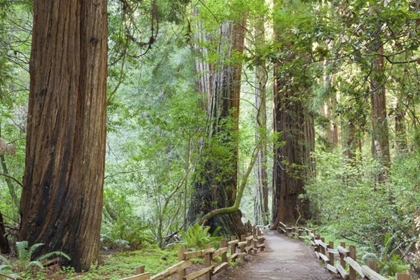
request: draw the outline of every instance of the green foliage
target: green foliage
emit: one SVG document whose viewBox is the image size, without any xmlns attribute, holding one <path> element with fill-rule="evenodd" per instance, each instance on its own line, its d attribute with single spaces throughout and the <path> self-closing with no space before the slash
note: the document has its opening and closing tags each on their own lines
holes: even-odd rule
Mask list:
<svg viewBox="0 0 420 280">
<path fill-rule="evenodd" d="M 398 250 L 401 249 L 401 244 L 394 244 L 398 237 L 394 234 L 392 237 L 390 233 L 385 233 L 384 239 L 383 246 L 380 247 L 379 252 L 375 253 L 367 253 L 363 255 L 362 260 L 364 261 L 373 260 L 377 262 L 379 271 L 381 275 L 386 275 L 393 276 L 397 273 L 403 273 L 409 269 L 409 265 L 403 262 L 402 257 L 398 254 Z M 374 246 L 372 246 L 368 249 L 370 249 Z"/>
<path fill-rule="evenodd" d="M 211 234 L 209 233 L 210 227 L 208 226 L 203 226 L 197 223 L 187 229 L 186 231 L 181 233 L 182 240 L 181 244 L 190 249 L 192 248 L 197 250 L 204 249 L 206 244 L 210 244 L 214 248 L 219 248 L 222 237 L 217 235 L 220 230 L 220 226 Z"/>
<path fill-rule="evenodd" d="M 70 260 L 69 256 L 63 252 L 59 251 L 55 251 L 44 254 L 31 261 L 32 256 L 37 249 L 44 245 L 43 243 L 38 243 L 28 247 L 28 241 L 22 241 L 20 242 L 16 242 L 16 246 L 18 257 L 17 261 L 13 262 L 0 255 L 0 280 L 7 279 L 21 279 L 21 277 L 24 279 L 32 279 L 37 278 L 34 273 L 37 273 L 31 269 L 35 267 L 42 270 L 44 267 L 42 261 L 50 258 L 54 256 L 59 256 L 64 258 Z"/>
<path fill-rule="evenodd" d="M 17 274 L 13 273 L 12 269 L 13 267 L 12 263 L 7 259 L 4 256 L 0 255 L 0 280 L 11 279 L 18 279 L 19 277 Z"/>
<path fill-rule="evenodd" d="M 331 225 L 323 230 L 332 233 L 336 238 L 347 239 L 357 242 L 364 260 L 374 259 L 378 262 L 381 273 L 391 275 L 408 269 L 404 261 L 415 259 L 416 255 L 414 245 L 418 240 L 420 229 L 414 225 L 420 198 L 417 186 L 420 182 L 417 166 L 420 158 L 418 151 L 414 151 L 409 154 L 403 154 L 396 158 L 392 167 L 389 171 L 391 181 L 379 185 L 375 180 L 375 175 L 382 171 L 380 165 L 374 160 L 365 155 L 361 158 L 351 161 L 337 152 L 324 152 L 314 154 L 317 162 L 317 177 L 306 187 L 307 195 L 312 203 L 312 209 L 318 223 Z M 412 262 L 413 267 L 418 267 L 417 262 Z"/>
<path fill-rule="evenodd" d="M 374 244 L 379 244 L 383 240 L 383 236 L 396 221 L 392 219 L 393 215 L 393 207 L 389 203 L 389 194 L 385 185 L 380 185 L 374 182 L 375 174 L 379 172 L 377 163 L 372 159 L 365 155 L 360 162 L 354 162 L 349 160 L 337 152 L 314 153 L 314 157 L 317 163 L 317 177 L 313 179 L 306 187 L 306 191 L 311 203 L 312 211 L 319 222 L 327 224 L 334 223 L 338 220 L 340 221 L 339 234 L 345 237 L 355 240 L 360 240 Z"/>
<path fill-rule="evenodd" d="M 27 270 L 32 266 L 35 266 L 41 269 L 44 267 L 42 261 L 50 258 L 54 256 L 59 256 L 63 257 L 68 260 L 70 260 L 70 256 L 63 252 L 59 251 L 55 251 L 44 254 L 38 257 L 34 260 L 31 260 L 34 253 L 37 249 L 45 245 L 42 243 L 38 243 L 28 247 L 28 241 L 21 241 L 20 242 L 16 242 L 16 246 L 18 257 L 17 265 L 15 269 L 20 272 Z"/>
<path fill-rule="evenodd" d="M 128 196 L 121 193 L 114 189 L 105 189 L 105 198 L 104 217 L 101 232 L 101 245 L 106 250 L 131 250 L 138 249 L 145 244 L 151 243 L 153 239 L 149 227 L 143 219 L 134 214 L 134 210 L 129 200 Z"/>
</svg>

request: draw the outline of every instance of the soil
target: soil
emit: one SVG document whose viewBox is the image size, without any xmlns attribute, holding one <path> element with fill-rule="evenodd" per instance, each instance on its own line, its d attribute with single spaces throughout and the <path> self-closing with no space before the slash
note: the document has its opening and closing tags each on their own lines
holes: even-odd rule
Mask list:
<svg viewBox="0 0 420 280">
<path fill-rule="evenodd" d="M 224 279 L 235 280 L 267 280 L 282 279 L 305 280 L 329 280 L 338 279 L 328 272 L 324 265 L 317 259 L 313 250 L 310 246 L 303 242 L 283 235 L 275 231 L 264 231 L 266 239 L 265 243 L 267 248 L 264 251 L 257 254 L 246 257 L 244 263 L 234 268 L 229 268 L 224 272 L 212 277 L 212 279 L 220 280 Z"/>
</svg>

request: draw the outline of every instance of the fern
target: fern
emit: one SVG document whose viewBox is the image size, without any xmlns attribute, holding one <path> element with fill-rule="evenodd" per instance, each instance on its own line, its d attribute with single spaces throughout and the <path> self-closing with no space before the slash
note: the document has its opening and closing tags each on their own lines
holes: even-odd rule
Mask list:
<svg viewBox="0 0 420 280">
<path fill-rule="evenodd" d="M 31 260 L 34 253 L 39 247 L 44 246 L 44 243 L 37 243 L 29 247 L 27 241 L 19 241 L 21 242 L 16 242 L 16 246 L 18 255 L 18 271 L 23 271 L 29 269 L 32 265 L 43 269 L 44 267 L 41 261 L 50 258 L 54 256 L 61 256 L 70 261 L 70 256 L 63 252 L 59 251 L 55 251 L 44 254 L 32 261 Z"/>
<path fill-rule="evenodd" d="M 181 244 L 189 248 L 199 249 L 203 249 L 206 244 L 210 244 L 214 247 L 219 246 L 221 241 L 222 237 L 218 236 L 217 235 L 221 228 L 217 228 L 213 234 L 209 234 L 210 226 L 202 226 L 197 223 L 190 227 L 186 231 L 182 233 L 182 239 Z"/>
<path fill-rule="evenodd" d="M 0 256 L 0 280 L 7 279 L 18 279 L 19 277 L 18 275 L 13 273 L 12 268 L 10 261 L 1 255 Z"/>
</svg>

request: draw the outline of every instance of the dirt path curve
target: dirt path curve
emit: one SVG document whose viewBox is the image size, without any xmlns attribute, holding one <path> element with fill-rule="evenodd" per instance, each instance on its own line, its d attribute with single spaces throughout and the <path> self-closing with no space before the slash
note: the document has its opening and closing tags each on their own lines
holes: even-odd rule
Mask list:
<svg viewBox="0 0 420 280">
<path fill-rule="evenodd" d="M 265 240 L 266 247 L 265 251 L 252 256 L 245 264 L 230 270 L 224 275 L 224 279 L 239 280 L 267 280 L 282 279 L 305 280 L 328 280 L 337 279 L 322 266 L 316 258 L 314 254 L 313 249 L 302 241 L 292 239 L 279 234 L 275 231 L 265 231 L 266 242 Z"/>
</svg>

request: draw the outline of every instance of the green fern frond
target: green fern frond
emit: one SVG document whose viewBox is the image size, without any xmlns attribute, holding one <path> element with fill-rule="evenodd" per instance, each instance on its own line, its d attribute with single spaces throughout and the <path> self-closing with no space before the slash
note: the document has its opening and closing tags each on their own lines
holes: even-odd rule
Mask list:
<svg viewBox="0 0 420 280">
<path fill-rule="evenodd" d="M 37 243 L 33 245 L 29 248 L 28 253 L 30 257 L 31 258 L 33 254 L 39 247 L 44 246 L 44 243 Z"/>
<path fill-rule="evenodd" d="M 45 268 L 44 267 L 44 265 L 39 261 L 32 261 L 28 263 L 25 268 L 27 269 L 32 266 L 35 266 L 41 269 Z"/>
<path fill-rule="evenodd" d="M 36 261 L 41 261 L 50 258 L 54 256 L 61 256 L 67 259 L 67 260 L 71 260 L 70 256 L 67 254 L 63 252 L 59 251 L 54 251 L 45 254 L 37 258 Z"/>
<path fill-rule="evenodd" d="M 20 242 L 16 242 L 16 245 L 18 257 L 19 261 L 29 260 L 30 258 L 30 256 L 28 250 L 28 242 L 26 241 L 18 241 Z"/>
<path fill-rule="evenodd" d="M 10 261 L 6 258 L 4 256 L 0 255 L 0 263 L 3 263 L 7 265 L 10 265 Z"/>
</svg>

